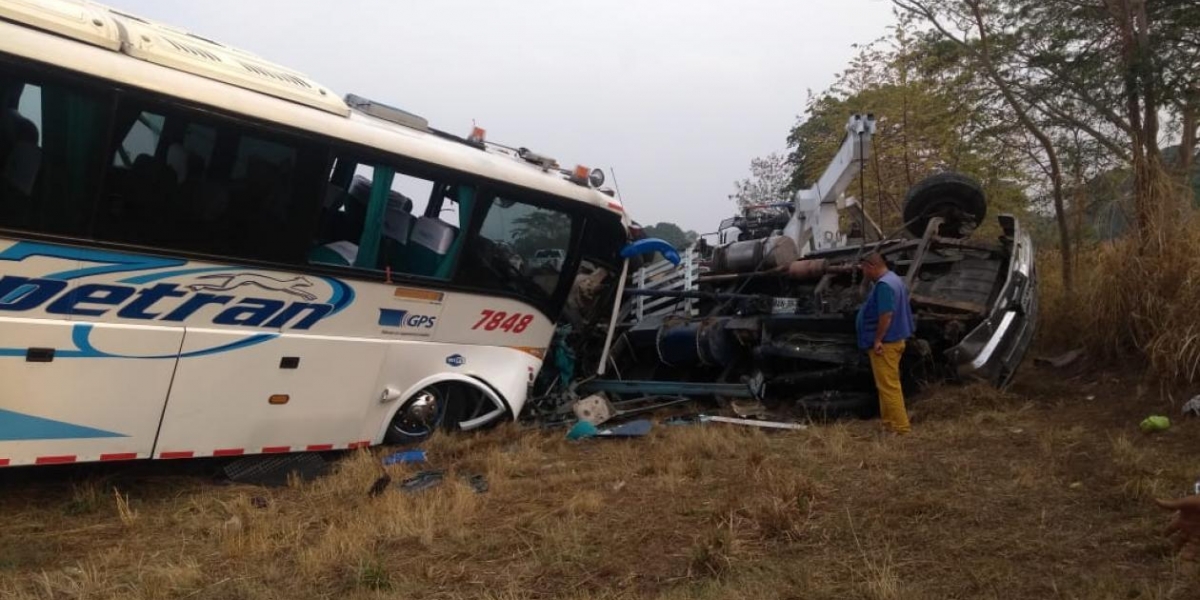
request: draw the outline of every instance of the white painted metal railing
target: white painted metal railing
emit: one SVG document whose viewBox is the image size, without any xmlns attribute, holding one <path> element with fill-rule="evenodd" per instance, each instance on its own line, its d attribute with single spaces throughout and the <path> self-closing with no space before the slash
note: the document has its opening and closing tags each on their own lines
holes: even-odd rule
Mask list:
<svg viewBox="0 0 1200 600">
<path fill-rule="evenodd" d="M 695 290 L 696 280 L 701 273 L 698 254 L 692 246 L 680 253 L 682 262 L 677 266 L 664 259 L 648 264 L 631 274 L 628 286 L 634 288 L 661 290 Z M 667 313 L 694 317 L 697 313 L 693 299 L 639 296 L 628 297 L 625 303 L 628 308 L 625 324 L 638 322 L 646 317 Z"/>
</svg>

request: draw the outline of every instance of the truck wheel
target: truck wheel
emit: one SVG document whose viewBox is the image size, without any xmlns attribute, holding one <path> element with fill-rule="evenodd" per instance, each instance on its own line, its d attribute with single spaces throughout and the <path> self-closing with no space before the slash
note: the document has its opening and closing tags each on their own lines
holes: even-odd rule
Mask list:
<svg viewBox="0 0 1200 600">
<path fill-rule="evenodd" d="M 397 412 L 388 427 L 384 440 L 385 444 L 413 444 L 421 442 L 430 437 L 442 423 L 446 414 L 449 398 L 444 387 L 432 386 L 421 390 L 408 399 Z"/>
<path fill-rule="evenodd" d="M 940 216 L 944 221 L 937 234 L 944 237 L 960 238 L 967 237 L 986 218 L 987 204 L 981 185 L 973 179 L 958 173 L 948 172 L 931 176 L 915 184 L 907 193 L 902 212 L 907 229 L 913 236 L 922 237 L 931 218 Z"/>
</svg>

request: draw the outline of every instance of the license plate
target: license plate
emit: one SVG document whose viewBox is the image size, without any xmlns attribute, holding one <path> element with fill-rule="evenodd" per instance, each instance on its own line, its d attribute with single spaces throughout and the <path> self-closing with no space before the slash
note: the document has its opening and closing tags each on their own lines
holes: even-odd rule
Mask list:
<svg viewBox="0 0 1200 600">
<path fill-rule="evenodd" d="M 793 314 L 796 312 L 798 305 L 797 299 L 793 298 L 783 298 L 777 297 L 773 299 L 772 314 Z"/>
</svg>

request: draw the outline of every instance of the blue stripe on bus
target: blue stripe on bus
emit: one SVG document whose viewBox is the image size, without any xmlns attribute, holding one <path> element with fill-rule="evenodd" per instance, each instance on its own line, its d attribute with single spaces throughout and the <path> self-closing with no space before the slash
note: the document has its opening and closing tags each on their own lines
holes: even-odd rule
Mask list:
<svg viewBox="0 0 1200 600">
<path fill-rule="evenodd" d="M 129 437 L 123 434 L 69 423 L 30 415 L 7 410 L 0 408 L 0 441 L 14 441 L 60 439 L 79 439 Z"/>
<path fill-rule="evenodd" d="M 0 260 L 21 261 L 33 256 L 41 256 L 106 264 L 64 271 L 44 276 L 49 279 L 67 280 L 96 275 L 180 266 L 186 264 L 186 261 L 81 248 L 43 244 L 30 242 L 19 242 L 0 252 Z"/>
<path fill-rule="evenodd" d="M 350 305 L 355 300 L 355 293 L 353 288 L 344 282 L 334 278 L 328 277 L 320 277 L 325 280 L 333 290 L 333 294 L 328 303 L 332 305 L 333 309 L 325 318 L 335 315 Z"/>
</svg>

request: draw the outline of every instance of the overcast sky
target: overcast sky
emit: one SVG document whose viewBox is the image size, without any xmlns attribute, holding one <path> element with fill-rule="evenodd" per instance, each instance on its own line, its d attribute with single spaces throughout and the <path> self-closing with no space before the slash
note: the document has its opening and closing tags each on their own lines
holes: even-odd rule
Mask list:
<svg viewBox="0 0 1200 600">
<path fill-rule="evenodd" d="M 420 114 L 438 128 L 466 136 L 475 120 L 492 141 L 521 146 L 555 157 L 561 164 L 614 168 L 627 211 L 643 225 L 667 220 L 704 234 L 733 212 L 733 182 L 747 176 L 750 158 L 785 149 L 787 132 L 802 111 L 808 91 L 825 89 L 856 51 L 851 44 L 868 42 L 884 34 L 893 20 L 889 0 L 610 0 L 605 2 L 562 0 L 315 1 L 303 0 L 107 0 L 114 7 L 158 20 L 254 53 L 308 75 L 340 94 L 355 93 Z"/>
</svg>

